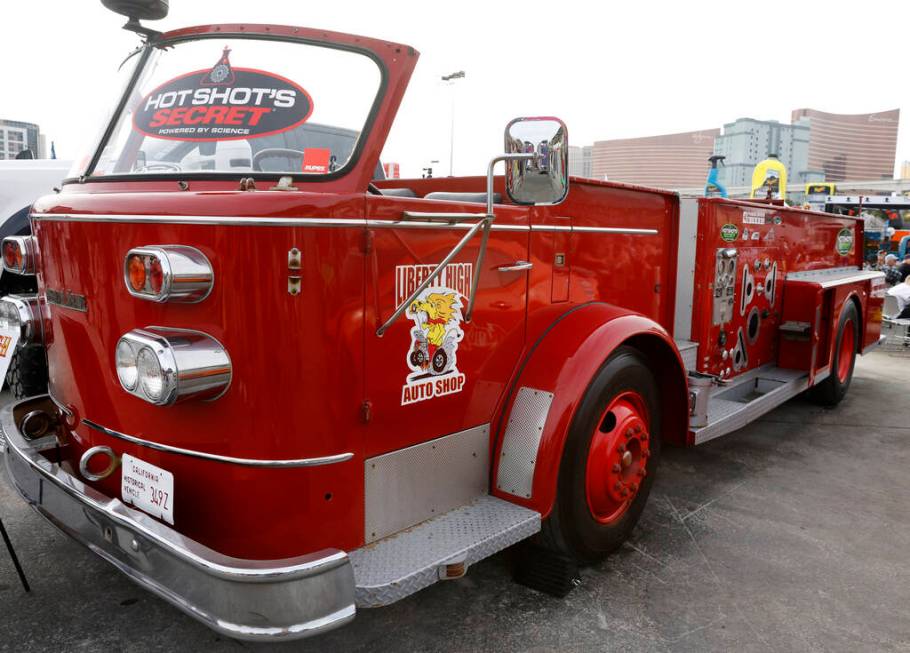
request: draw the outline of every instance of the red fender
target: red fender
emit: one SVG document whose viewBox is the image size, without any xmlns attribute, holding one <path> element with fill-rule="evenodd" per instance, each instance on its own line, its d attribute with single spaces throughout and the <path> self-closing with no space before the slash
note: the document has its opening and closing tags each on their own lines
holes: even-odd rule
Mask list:
<svg viewBox="0 0 910 653">
<path fill-rule="evenodd" d="M 553 320 L 551 314 L 546 325 L 532 331 L 533 323 L 529 323 L 529 333 L 541 333 L 528 351 L 513 380 L 496 431 L 492 485 L 494 495 L 548 515 L 555 499 L 558 475 L 563 448 L 571 421 L 593 377 L 615 349 L 622 345 L 630 345 L 640 350 L 649 362 L 662 390 L 662 441 L 685 445 L 688 431 L 688 399 L 685 367 L 673 340 L 663 327 L 647 317 L 610 304 L 595 302 L 574 306 Z M 536 458 L 531 498 L 519 497 L 497 490 L 496 476 L 498 472 L 503 436 L 518 391 L 523 386 L 554 393 L 554 397 L 547 415 Z"/>
</svg>

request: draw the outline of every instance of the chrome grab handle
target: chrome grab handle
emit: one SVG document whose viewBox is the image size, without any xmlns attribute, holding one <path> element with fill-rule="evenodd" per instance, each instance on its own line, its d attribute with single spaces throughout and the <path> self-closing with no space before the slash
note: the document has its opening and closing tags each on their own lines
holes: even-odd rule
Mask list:
<svg viewBox="0 0 910 653">
<path fill-rule="evenodd" d="M 500 272 L 517 272 L 522 271 L 529 270 L 533 268 L 533 263 L 528 261 L 520 260 L 512 264 L 500 266 L 496 269 Z"/>
</svg>

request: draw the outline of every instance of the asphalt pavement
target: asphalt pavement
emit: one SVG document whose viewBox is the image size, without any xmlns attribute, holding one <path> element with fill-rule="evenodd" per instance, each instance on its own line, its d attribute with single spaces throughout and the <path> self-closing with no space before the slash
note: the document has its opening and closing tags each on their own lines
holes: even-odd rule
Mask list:
<svg viewBox="0 0 910 653">
<path fill-rule="evenodd" d="M 212 651 L 268 648 L 301 651 L 738 651 L 910 651 L 910 359 L 876 353 L 859 360 L 850 393 L 838 407 L 824 410 L 798 397 L 740 431 L 694 449 L 668 449 L 644 515 L 630 542 L 601 564 L 582 570 L 582 584 L 564 599 L 553 599 L 511 582 L 507 551 L 471 568 L 466 578 L 436 585 L 388 608 L 361 611 L 350 626 L 313 639 L 270 647 L 224 639 L 138 587 L 113 568 L 61 534 L 25 506 L 4 480 L 0 484 L 0 511 L 33 588 L 24 594 L 4 549 L 0 547 L 0 651 Z"/>
</svg>

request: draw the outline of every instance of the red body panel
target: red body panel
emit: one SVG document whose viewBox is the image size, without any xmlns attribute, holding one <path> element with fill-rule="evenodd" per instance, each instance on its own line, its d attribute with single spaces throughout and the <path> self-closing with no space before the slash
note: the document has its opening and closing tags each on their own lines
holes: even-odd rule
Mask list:
<svg viewBox="0 0 910 653">
<path fill-rule="evenodd" d="M 716 375 L 729 368 L 732 377 L 778 359 L 778 329 L 781 323 L 782 306 L 787 296 L 784 286 L 787 273 L 834 268 L 857 267 L 861 262 L 861 223 L 853 218 L 806 211 L 799 209 L 726 200 L 700 200 L 692 326 L 692 339 L 700 344 L 697 370 Z M 713 324 L 712 306 L 716 250 L 729 247 L 739 251 L 732 321 L 724 325 L 726 344 L 720 345 L 721 327 Z M 755 343 L 748 343 L 748 362 L 739 370 L 734 370 L 729 359 L 722 358 L 722 352 L 735 347 L 739 330 L 747 334 L 749 314 L 754 306 L 760 313 L 760 325 Z M 741 312 L 743 266 L 747 265 L 756 285 L 767 280 L 771 271 L 764 266 L 765 258 L 777 266 L 773 305 L 767 292 L 756 293 Z M 854 248 L 845 255 L 838 254 L 835 238 L 843 228 L 854 232 Z M 723 225 L 735 225 L 739 234 L 734 241 L 725 241 L 721 235 Z M 763 263 L 758 270 L 755 266 L 756 261 Z M 817 305 L 798 303 L 807 307 Z M 835 304 L 837 312 L 842 304 Z"/>
</svg>

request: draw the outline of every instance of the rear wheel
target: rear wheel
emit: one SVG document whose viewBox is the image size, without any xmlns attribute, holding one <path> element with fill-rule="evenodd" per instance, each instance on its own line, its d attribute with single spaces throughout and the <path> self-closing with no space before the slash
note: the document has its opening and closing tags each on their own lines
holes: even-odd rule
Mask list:
<svg viewBox="0 0 910 653">
<path fill-rule="evenodd" d="M 848 301 L 841 312 L 835 341 L 830 374 L 825 380 L 809 390 L 809 398 L 820 405 L 833 406 L 839 403 L 845 395 L 851 382 L 854 369 L 858 342 L 860 333 L 859 315 L 855 305 L 852 301 Z"/>
<path fill-rule="evenodd" d="M 660 419 L 657 384 L 640 353 L 635 349 L 624 347 L 616 351 L 603 366 L 589 387 L 570 427 L 560 467 L 556 503 L 539 536 L 539 543 L 584 563 L 597 561 L 619 547 L 628 537 L 641 515 L 653 482 L 660 452 Z"/>
</svg>

